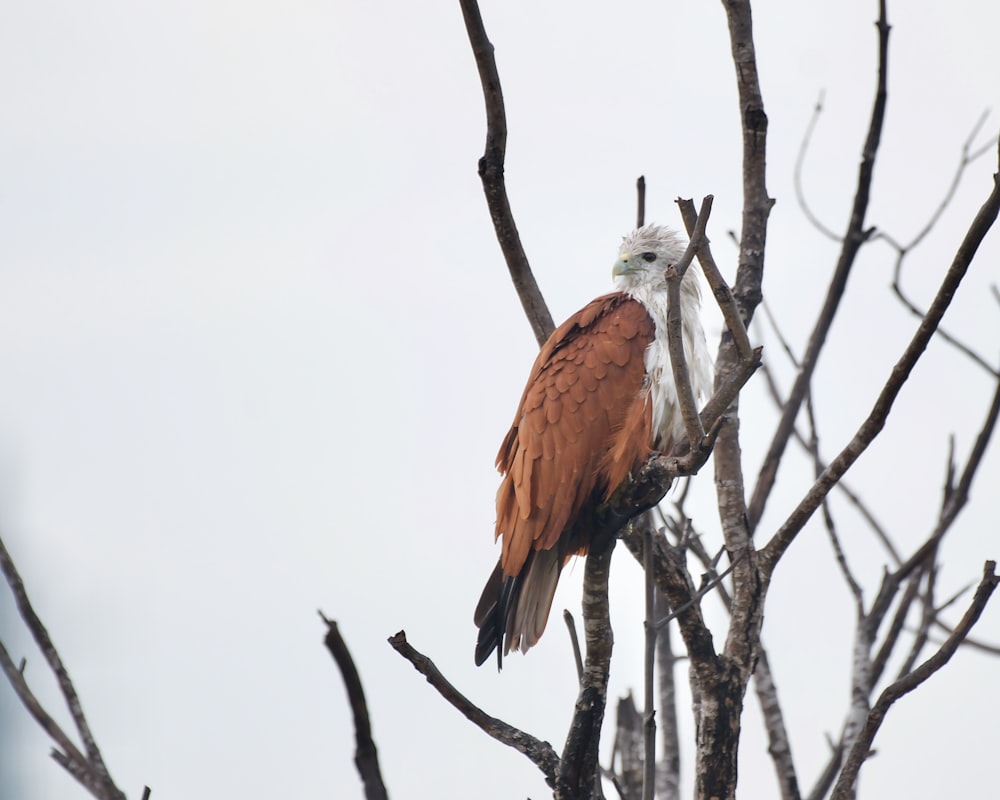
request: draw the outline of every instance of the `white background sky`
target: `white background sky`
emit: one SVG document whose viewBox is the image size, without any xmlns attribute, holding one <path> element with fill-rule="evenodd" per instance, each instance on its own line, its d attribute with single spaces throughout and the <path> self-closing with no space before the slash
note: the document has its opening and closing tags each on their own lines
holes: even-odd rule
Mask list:
<svg viewBox="0 0 1000 800">
<path fill-rule="evenodd" d="M 393 797 L 541 798 L 547 790 L 530 762 L 486 738 L 443 702 L 384 641 L 399 628 L 482 708 L 560 746 L 576 692 L 566 634 L 558 621 L 528 657 L 512 657 L 503 673 L 473 667 L 472 609 L 493 563 L 493 460 L 536 350 L 496 246 L 475 168 L 486 132 L 480 90 L 457 3 L 38 1 L 5 4 L 0 24 L 0 529 L 75 680 L 115 780 L 134 799 L 148 783 L 155 798 L 360 797 L 349 712 L 316 609 L 339 620 L 365 683 L 386 780 Z M 509 106 L 508 184 L 523 239 L 554 316 L 560 320 L 608 287 L 617 243 L 632 223 L 636 175 L 649 179 L 648 218 L 679 226 L 673 197 L 717 196 L 711 229 L 717 257 L 731 278 L 736 266 L 726 231 L 740 226 L 739 118 L 722 4 L 709 2 L 543 3 L 483 2 Z M 845 226 L 874 87 L 876 2 L 823 3 L 773 0 L 755 5 L 756 40 L 770 129 L 768 186 L 774 198 L 764 291 L 787 335 L 802 346 L 837 251 L 808 227 L 794 201 L 791 166 L 815 100 L 825 89 L 826 107 L 805 172 L 814 210 L 836 230 Z M 890 102 L 869 222 L 904 240 L 919 230 L 951 179 L 961 144 L 983 109 L 998 106 L 1000 10 L 987 2 L 892 3 Z M 845 712 L 853 610 L 821 527 L 805 529 L 774 579 L 764 629 L 802 783 L 811 787 Z M 861 783 L 867 797 L 983 796 L 995 782 L 998 661 L 964 649 L 944 672 L 892 710 Z M 849 477 L 903 548 L 912 548 L 934 525 L 949 433 L 966 454 L 988 404 L 989 380 L 937 342 L 904 391 L 889 427 Z M 891 252 L 879 243 L 863 251 L 816 380 L 823 450 L 832 457 L 864 416 L 916 323 L 890 298 Z M 84 794 L 48 757 L 49 743 L 1 685 L 0 797 L 64 800 Z M 943 557 L 941 597 L 978 578 L 984 559 L 1000 557 L 1000 450 L 994 446 Z M 996 163 L 990 155 L 973 166 L 938 230 L 909 260 L 908 288 L 926 303 L 989 185 Z M 614 697 L 641 685 L 640 575 L 623 550 L 613 565 Z M 946 324 L 996 358 L 1000 313 L 987 288 L 999 280 L 1000 232 L 993 231 Z M 0 601 L 1 636 L 40 697 L 69 726 L 51 679 L 4 596 Z M 743 797 L 775 796 L 775 781 L 751 694 L 739 769 Z M 871 598 L 885 558 L 854 514 L 836 505 L 844 545 Z M 775 418 L 757 380 L 743 403 L 743 444 L 751 483 Z M 787 463 L 759 532 L 769 534 L 809 483 L 809 466 L 798 456 Z M 697 485 L 696 522 L 711 546 L 718 541 L 709 468 Z M 579 609 L 579 565 L 565 576 L 555 607 Z M 787 387 L 791 372 L 767 329 L 756 331 Z M 994 602 L 976 633 L 1000 641 L 1000 611 Z M 716 602 L 705 606 L 723 639 Z"/>
</svg>

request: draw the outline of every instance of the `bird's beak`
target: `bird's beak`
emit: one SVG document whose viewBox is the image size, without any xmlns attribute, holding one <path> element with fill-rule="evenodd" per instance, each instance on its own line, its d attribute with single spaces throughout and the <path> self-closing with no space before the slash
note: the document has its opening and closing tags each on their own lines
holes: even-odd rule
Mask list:
<svg viewBox="0 0 1000 800">
<path fill-rule="evenodd" d="M 612 273 L 613 278 L 616 278 L 633 270 L 630 263 L 630 257 L 628 253 L 621 253 L 618 259 L 613 266 Z"/>
</svg>

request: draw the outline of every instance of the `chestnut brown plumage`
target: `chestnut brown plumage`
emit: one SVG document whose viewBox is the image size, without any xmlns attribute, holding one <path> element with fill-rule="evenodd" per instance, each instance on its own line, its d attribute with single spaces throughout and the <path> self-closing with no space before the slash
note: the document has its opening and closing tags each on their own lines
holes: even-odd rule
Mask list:
<svg viewBox="0 0 1000 800">
<path fill-rule="evenodd" d="M 665 270 L 683 254 L 683 243 L 670 229 L 647 225 L 625 238 L 613 272 L 619 291 L 597 298 L 558 327 L 543 346 L 534 363 L 511 428 L 501 446 L 495 463 L 503 476 L 497 495 L 496 536 L 502 540 L 501 557 L 483 592 L 473 618 L 480 630 L 474 657 L 478 666 L 497 648 L 499 665 L 509 650 L 527 651 L 543 633 L 561 569 L 571 556 L 583 554 L 603 533 L 593 512 L 655 448 L 668 451 L 683 430 L 667 353 Z M 690 268 L 681 285 L 684 348 L 696 396 L 707 394 L 712 368 L 700 322 L 698 277 Z"/>
</svg>

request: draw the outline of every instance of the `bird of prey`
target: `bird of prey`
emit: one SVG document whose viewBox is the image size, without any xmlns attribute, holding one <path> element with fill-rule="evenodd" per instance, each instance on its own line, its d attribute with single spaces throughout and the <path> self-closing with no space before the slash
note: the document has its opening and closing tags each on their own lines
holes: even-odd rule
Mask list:
<svg viewBox="0 0 1000 800">
<path fill-rule="evenodd" d="M 474 661 L 480 666 L 496 648 L 499 663 L 510 650 L 528 651 L 543 633 L 561 570 L 572 555 L 582 555 L 601 533 L 595 511 L 654 450 L 668 453 L 685 433 L 668 353 L 666 322 L 668 299 L 665 271 L 680 260 L 687 244 L 669 228 L 647 224 L 624 238 L 612 271 L 616 291 L 593 300 L 556 329 L 542 347 L 534 363 L 510 429 L 495 460 L 502 479 L 497 495 L 495 536 L 502 541 L 501 557 L 483 592 L 474 616 L 479 632 Z M 713 368 L 700 318 L 699 275 L 693 264 L 683 276 L 680 287 L 683 348 L 697 402 L 710 395 Z"/>
</svg>

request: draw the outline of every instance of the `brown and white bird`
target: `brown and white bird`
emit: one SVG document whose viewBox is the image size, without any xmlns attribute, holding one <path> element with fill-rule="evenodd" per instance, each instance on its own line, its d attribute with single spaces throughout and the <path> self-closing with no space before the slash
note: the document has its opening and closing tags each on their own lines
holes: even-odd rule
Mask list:
<svg viewBox="0 0 1000 800">
<path fill-rule="evenodd" d="M 584 554 L 600 531 L 594 512 L 653 450 L 669 453 L 684 431 L 668 353 L 666 322 L 668 297 L 664 271 L 680 259 L 687 245 L 670 228 L 647 225 L 625 237 L 612 271 L 617 291 L 597 298 L 560 325 L 544 344 L 534 363 L 512 425 L 499 450 L 496 464 L 503 477 L 497 495 L 495 536 L 503 541 L 500 559 L 483 592 L 474 616 L 479 632 L 474 661 L 480 666 L 496 648 L 499 665 L 510 650 L 528 651 L 544 632 L 560 572 L 571 556 Z M 699 276 L 693 264 L 680 284 L 684 352 L 697 402 L 710 394 L 712 367 L 700 318 Z"/>
</svg>

